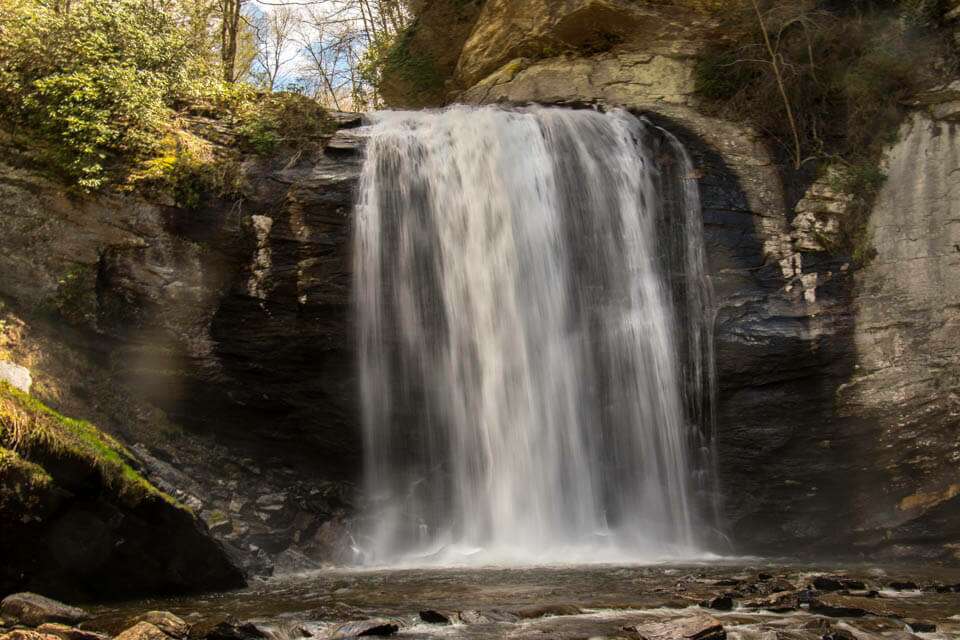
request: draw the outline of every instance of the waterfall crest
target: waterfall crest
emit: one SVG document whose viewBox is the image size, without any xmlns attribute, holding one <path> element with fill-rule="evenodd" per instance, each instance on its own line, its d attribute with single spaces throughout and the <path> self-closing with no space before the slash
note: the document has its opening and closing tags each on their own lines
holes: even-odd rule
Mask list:
<svg viewBox="0 0 960 640">
<path fill-rule="evenodd" d="M 713 354 L 710 286 L 705 274 L 701 206 L 688 155 L 674 137 L 627 113 L 532 107 L 514 110 L 456 107 L 440 112 L 374 114 L 361 181 L 355 232 L 355 295 L 366 453 L 367 532 L 362 545 L 374 564 L 427 561 L 456 562 L 475 556 L 487 562 L 639 561 L 698 554 L 703 490 L 709 491 Z"/>
</svg>

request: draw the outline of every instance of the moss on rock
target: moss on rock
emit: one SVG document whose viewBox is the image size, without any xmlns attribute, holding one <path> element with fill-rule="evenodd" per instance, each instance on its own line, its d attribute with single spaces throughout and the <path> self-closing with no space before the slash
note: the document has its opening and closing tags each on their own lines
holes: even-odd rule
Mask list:
<svg viewBox="0 0 960 640">
<path fill-rule="evenodd" d="M 4 453 L 0 460 L 1 468 L 16 469 L 18 475 L 24 477 L 30 486 L 40 487 L 53 480 L 41 465 L 45 460 L 68 460 L 87 466 L 98 474 L 107 488 L 128 504 L 135 504 L 150 496 L 161 498 L 173 505 L 177 504 L 173 498 L 157 489 L 131 466 L 132 456 L 122 445 L 90 423 L 64 416 L 33 397 L 5 383 L 0 383 L 0 449 Z"/>
</svg>

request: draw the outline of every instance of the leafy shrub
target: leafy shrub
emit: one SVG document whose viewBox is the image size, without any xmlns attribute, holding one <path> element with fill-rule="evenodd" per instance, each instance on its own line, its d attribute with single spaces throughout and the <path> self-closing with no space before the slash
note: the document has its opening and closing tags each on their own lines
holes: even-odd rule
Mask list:
<svg viewBox="0 0 960 640">
<path fill-rule="evenodd" d="M 199 71 L 184 32 L 174 19 L 145 0 L 111 0 L 75 3 L 72 12 L 59 12 L 29 0 L 0 0 L 0 110 L 7 121 L 28 129 L 31 134 L 47 144 L 47 156 L 55 168 L 84 189 L 95 189 L 105 183 L 113 164 L 119 156 L 136 157 L 154 152 L 171 104 L 186 93 Z"/>
<path fill-rule="evenodd" d="M 267 94 L 256 94 L 238 102 L 232 111 L 238 137 L 242 147 L 260 154 L 268 153 L 285 143 L 307 144 L 332 131 L 334 126 L 325 109 L 315 101 L 300 94 L 287 92 Z"/>
</svg>

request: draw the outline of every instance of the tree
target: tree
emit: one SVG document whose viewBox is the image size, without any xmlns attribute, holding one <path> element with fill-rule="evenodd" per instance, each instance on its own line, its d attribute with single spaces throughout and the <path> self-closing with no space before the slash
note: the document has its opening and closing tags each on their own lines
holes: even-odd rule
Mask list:
<svg viewBox="0 0 960 640">
<path fill-rule="evenodd" d="M 223 80 L 231 84 L 238 79 L 236 71 L 238 40 L 241 26 L 242 10 L 246 0 L 219 0 L 220 10 L 220 45 L 222 72 Z"/>
<path fill-rule="evenodd" d="M 277 88 L 279 79 L 286 65 L 294 60 L 297 54 L 289 51 L 295 29 L 299 21 L 296 12 L 289 6 L 278 6 L 258 16 L 253 26 L 256 36 L 256 60 L 260 84 L 269 91 L 273 91 Z"/>
</svg>

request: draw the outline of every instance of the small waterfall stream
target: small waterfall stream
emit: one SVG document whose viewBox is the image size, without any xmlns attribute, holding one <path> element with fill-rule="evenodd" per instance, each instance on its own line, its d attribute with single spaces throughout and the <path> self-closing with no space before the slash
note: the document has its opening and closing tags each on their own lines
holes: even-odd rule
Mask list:
<svg viewBox="0 0 960 640">
<path fill-rule="evenodd" d="M 518 109 L 456 107 L 440 112 L 374 114 L 361 182 L 355 233 L 355 308 L 360 354 L 369 528 L 362 544 L 371 563 L 462 562 L 472 557 L 487 562 L 641 561 L 699 554 L 711 475 L 710 439 L 713 357 L 710 285 L 705 275 L 701 208 L 692 166 L 683 146 L 667 133 L 627 113 L 533 107 Z"/>
</svg>

